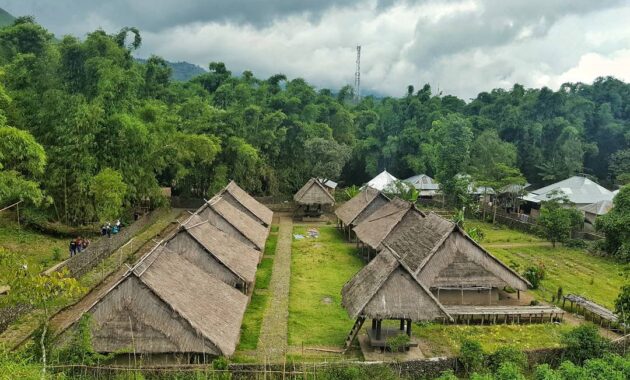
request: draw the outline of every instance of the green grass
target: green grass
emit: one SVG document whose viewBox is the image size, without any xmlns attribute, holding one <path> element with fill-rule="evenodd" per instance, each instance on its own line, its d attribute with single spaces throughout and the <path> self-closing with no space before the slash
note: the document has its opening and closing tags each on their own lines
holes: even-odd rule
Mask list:
<svg viewBox="0 0 630 380">
<path fill-rule="evenodd" d="M 505 226 L 472 220 L 468 220 L 464 223 L 466 228 L 476 227 L 481 229 L 485 236 L 481 244 L 506 243 L 519 243 L 540 242 L 544 242 L 544 240 L 534 235 L 511 229 Z"/>
<path fill-rule="evenodd" d="M 292 241 L 292 256 L 289 307 L 289 345 L 332 346 L 341 347 L 345 337 L 354 324 L 341 304 L 341 288 L 354 274 L 360 270 L 363 264 L 357 255 L 353 244 L 346 243 L 341 234 L 334 226 L 323 226 L 318 228 L 320 235 L 317 239 L 306 238 L 301 240 Z M 305 235 L 308 227 L 295 227 L 292 233 Z"/>
<path fill-rule="evenodd" d="M 624 273 L 627 277 L 630 266 L 617 263 L 609 259 L 592 255 L 583 250 L 559 247 L 536 246 L 538 247 L 506 248 L 496 248 L 488 247 L 489 251 L 495 255 L 505 263 L 521 273 L 529 266 L 541 263 L 545 266 L 546 276 L 537 290 L 529 290 L 538 297 L 550 302 L 552 297 L 557 291 L 558 287 L 562 286 L 564 295 L 571 293 L 582 295 L 608 308 L 612 309 L 620 288 L 628 280 L 624 280 Z"/>
<path fill-rule="evenodd" d="M 69 239 L 65 239 L 49 236 L 26 228 L 18 225 L 13 214 L 2 213 L 0 216 L 0 248 L 18 254 L 27 264 L 30 270 L 34 272 L 39 272 L 69 257 L 68 248 Z M 5 278 L 0 267 L 0 286 L 4 281 Z M 57 259 L 54 258 L 54 250 L 57 249 L 59 254 Z"/>
<path fill-rule="evenodd" d="M 274 233 L 274 226 L 272 226 L 271 232 L 268 237 L 264 250 L 264 255 L 270 256 L 275 255 L 278 237 L 278 227 L 276 224 L 276 230 Z"/>
<path fill-rule="evenodd" d="M 256 274 L 256 280 L 255 289 L 268 289 L 271 280 L 273 263 L 273 258 L 264 258 L 259 265 Z"/>
<path fill-rule="evenodd" d="M 413 332 L 415 336 L 421 339 L 423 354 L 430 356 L 442 356 L 458 353 L 462 339 L 467 338 L 479 341 L 486 352 L 492 352 L 503 346 L 514 345 L 524 350 L 539 348 L 545 348 L 560 347 L 562 334 L 570 330 L 571 326 L 567 324 L 557 324 L 546 323 L 542 324 L 508 325 L 476 326 L 429 324 L 417 324 Z"/>
<path fill-rule="evenodd" d="M 259 338 L 261 326 L 265 310 L 268 306 L 270 298 L 267 294 L 260 294 L 255 292 L 252 297 L 244 316 L 243 322 L 241 326 L 241 335 L 238 350 L 251 350 L 256 349 Z"/>
<path fill-rule="evenodd" d="M 275 233 L 277 234 L 279 230 L 279 226 L 278 224 L 275 224 L 271 225 L 270 233 L 271 231 L 271 233 Z"/>
</svg>

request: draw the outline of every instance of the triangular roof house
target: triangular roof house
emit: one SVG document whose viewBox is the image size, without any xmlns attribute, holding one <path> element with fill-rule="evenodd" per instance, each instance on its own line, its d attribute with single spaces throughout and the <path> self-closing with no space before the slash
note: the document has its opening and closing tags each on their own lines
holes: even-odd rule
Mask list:
<svg viewBox="0 0 630 380">
<path fill-rule="evenodd" d="M 334 211 L 339 220 L 346 226 L 356 226 L 368 217 L 374 212 L 389 201 L 387 197 L 379 191 L 370 187 L 366 187 L 358 194 L 340 206 Z"/>
<path fill-rule="evenodd" d="M 241 324 L 248 300 L 247 296 L 187 261 L 179 255 L 160 245 L 144 257 L 91 305 L 86 310 L 92 317 L 92 345 L 97 352 L 109 353 L 132 349 L 135 353 L 152 354 L 191 353 L 229 356 L 233 354 L 239 340 Z M 65 329 L 75 323 L 78 319 L 71 322 Z"/>
<path fill-rule="evenodd" d="M 449 314 L 426 287 L 413 276 L 398 255 L 392 249 L 384 248 L 377 256 L 364 267 L 349 281 L 345 284 L 342 290 L 342 304 L 351 318 L 394 319 L 410 319 L 414 321 L 429 321 L 444 318 L 452 319 Z"/>
<path fill-rule="evenodd" d="M 273 212 L 242 189 L 234 181 L 230 181 L 230 183 L 217 194 L 242 212 L 246 214 L 259 223 L 270 227 L 273 217 Z"/>
<path fill-rule="evenodd" d="M 431 177 L 425 174 L 420 174 L 407 178 L 404 182 L 408 183 L 418 190 L 420 196 L 432 196 L 436 195 L 439 191 L 439 184 L 434 181 Z"/>
<path fill-rule="evenodd" d="M 220 195 L 216 195 L 199 208 L 195 213 L 204 220 L 208 220 L 213 225 L 222 231 L 255 248 L 261 251 L 264 249 L 265 243 L 270 229 L 258 223 L 253 222 L 252 218 L 235 207 Z"/>
<path fill-rule="evenodd" d="M 371 187 L 377 190 L 382 191 L 386 191 L 393 190 L 394 183 L 398 181 L 398 179 L 387 171 L 388 170 L 384 170 L 376 176 L 367 183 L 366 186 Z"/>
<path fill-rule="evenodd" d="M 166 242 L 166 246 L 198 267 L 220 279 L 229 285 L 236 287 L 245 291 L 254 282 L 257 266 L 262 253 L 220 230 L 208 222 L 193 214 L 182 226 L 179 232 Z"/>
<path fill-rule="evenodd" d="M 396 227 L 399 223 L 411 223 L 424 217 L 424 213 L 415 207 L 413 203 L 405 201 L 399 198 L 395 198 L 383 205 L 355 227 L 353 230 L 359 240 L 371 248 L 376 250 L 385 239 Z"/>
<path fill-rule="evenodd" d="M 522 199 L 536 203 L 548 200 L 550 192 L 557 191 L 567 196 L 569 200 L 579 206 L 583 206 L 595 203 L 604 200 L 612 200 L 614 196 L 612 192 L 593 181 L 585 177 L 579 176 L 574 176 L 539 189 L 533 190 Z"/>
<path fill-rule="evenodd" d="M 293 198 L 295 202 L 301 205 L 334 205 L 335 199 L 323 184 L 317 178 L 310 178 L 304 186 L 297 191 Z"/>
</svg>

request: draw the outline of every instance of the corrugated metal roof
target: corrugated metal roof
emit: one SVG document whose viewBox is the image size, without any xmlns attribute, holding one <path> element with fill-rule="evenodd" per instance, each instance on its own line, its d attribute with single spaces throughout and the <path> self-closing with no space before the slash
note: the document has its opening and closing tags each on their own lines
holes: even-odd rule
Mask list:
<svg viewBox="0 0 630 380">
<path fill-rule="evenodd" d="M 558 190 L 567 196 L 571 202 L 578 204 L 590 204 L 605 200 L 612 200 L 614 196 L 612 192 L 601 186 L 588 178 L 580 176 L 574 176 L 569 178 L 530 192 L 530 194 L 533 198 L 538 200 L 538 202 L 548 200 L 548 194 L 555 190 Z"/>
<path fill-rule="evenodd" d="M 367 183 L 367 186 L 371 187 L 377 190 L 382 191 L 387 189 L 395 182 L 399 180 L 385 170 L 379 174 Z"/>
</svg>

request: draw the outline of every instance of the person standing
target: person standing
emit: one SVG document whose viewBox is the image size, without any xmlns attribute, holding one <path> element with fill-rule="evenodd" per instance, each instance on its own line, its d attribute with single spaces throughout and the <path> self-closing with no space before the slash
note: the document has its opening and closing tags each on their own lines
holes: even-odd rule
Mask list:
<svg viewBox="0 0 630 380">
<path fill-rule="evenodd" d="M 76 251 L 76 244 L 75 240 L 71 240 L 69 245 L 70 255 L 71 258 L 75 255 Z"/>
</svg>

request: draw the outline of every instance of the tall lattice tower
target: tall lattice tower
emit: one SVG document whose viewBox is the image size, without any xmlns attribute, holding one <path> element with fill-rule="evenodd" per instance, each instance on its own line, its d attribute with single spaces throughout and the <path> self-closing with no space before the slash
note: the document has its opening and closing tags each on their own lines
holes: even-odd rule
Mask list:
<svg viewBox="0 0 630 380">
<path fill-rule="evenodd" d="M 357 45 L 356 49 L 357 51 L 356 65 L 355 80 L 354 89 L 355 101 L 359 101 L 361 97 L 360 88 L 360 64 L 361 46 Z"/>
</svg>

